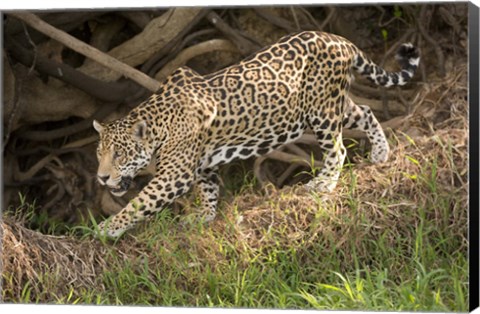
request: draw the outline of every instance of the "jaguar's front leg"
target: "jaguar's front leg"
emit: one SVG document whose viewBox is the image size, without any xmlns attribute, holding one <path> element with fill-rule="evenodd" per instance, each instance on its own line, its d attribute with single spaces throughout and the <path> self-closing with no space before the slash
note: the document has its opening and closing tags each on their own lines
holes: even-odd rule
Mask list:
<svg viewBox="0 0 480 314">
<path fill-rule="evenodd" d="M 118 237 L 127 230 L 133 227 L 137 222 L 141 221 L 159 211 L 172 204 L 174 200 L 187 192 L 192 184 L 194 177 L 191 170 L 168 167 L 158 175 L 152 179 L 146 187 L 124 208 L 117 214 L 98 225 L 100 235 L 106 235 L 110 237 Z"/>
<path fill-rule="evenodd" d="M 203 208 L 201 214 L 205 222 L 209 222 L 215 219 L 219 193 L 219 185 L 220 179 L 216 169 L 206 169 L 198 174 L 197 181 L 197 189 L 200 199 Z"/>
</svg>

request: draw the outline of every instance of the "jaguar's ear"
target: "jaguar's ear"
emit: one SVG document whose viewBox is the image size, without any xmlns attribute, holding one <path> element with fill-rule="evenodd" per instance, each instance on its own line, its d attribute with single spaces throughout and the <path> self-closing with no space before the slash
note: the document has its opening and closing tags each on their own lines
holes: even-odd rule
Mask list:
<svg viewBox="0 0 480 314">
<path fill-rule="evenodd" d="M 146 121 L 142 120 L 140 120 L 134 124 L 132 128 L 133 136 L 135 139 L 140 140 L 145 140 L 147 137 L 147 125 Z"/>
<path fill-rule="evenodd" d="M 93 120 L 93 126 L 98 133 L 100 133 L 104 130 L 104 126 L 102 124 L 95 120 Z"/>
</svg>

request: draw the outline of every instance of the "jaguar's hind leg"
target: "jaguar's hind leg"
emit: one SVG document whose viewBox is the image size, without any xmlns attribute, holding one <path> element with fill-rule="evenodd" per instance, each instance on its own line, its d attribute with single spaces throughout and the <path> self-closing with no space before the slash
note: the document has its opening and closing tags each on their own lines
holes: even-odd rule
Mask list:
<svg viewBox="0 0 480 314">
<path fill-rule="evenodd" d="M 389 145 L 382 128 L 369 107 L 361 105 L 357 105 L 349 98 L 347 98 L 347 105 L 343 121 L 343 127 L 346 128 L 366 132 L 372 146 L 371 159 L 373 163 L 378 163 L 387 161 L 389 153 Z"/>
</svg>

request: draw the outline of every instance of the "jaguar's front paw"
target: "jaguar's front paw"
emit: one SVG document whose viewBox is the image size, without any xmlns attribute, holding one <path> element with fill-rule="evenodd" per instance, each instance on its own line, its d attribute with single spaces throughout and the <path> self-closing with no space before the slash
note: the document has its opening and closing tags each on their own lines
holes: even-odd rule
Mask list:
<svg viewBox="0 0 480 314">
<path fill-rule="evenodd" d="M 216 216 L 216 212 L 213 210 L 207 210 L 209 211 L 205 211 L 201 216 L 201 219 L 203 219 L 203 222 L 208 223 L 214 220 Z"/>
<path fill-rule="evenodd" d="M 115 227 L 115 225 L 110 220 L 106 220 L 97 225 L 98 226 L 97 236 L 100 237 L 116 238 L 120 236 L 124 233 L 125 230 L 119 227 Z"/>
<path fill-rule="evenodd" d="M 216 212 L 211 210 L 207 211 L 203 210 L 198 212 L 192 213 L 189 215 L 183 216 L 181 219 L 181 224 L 185 226 L 191 224 L 205 224 L 207 225 L 214 220 L 216 216 Z"/>
</svg>

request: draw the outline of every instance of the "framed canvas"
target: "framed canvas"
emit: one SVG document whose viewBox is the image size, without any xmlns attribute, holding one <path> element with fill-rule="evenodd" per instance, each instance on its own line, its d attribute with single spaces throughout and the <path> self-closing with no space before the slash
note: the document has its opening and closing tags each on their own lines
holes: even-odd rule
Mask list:
<svg viewBox="0 0 480 314">
<path fill-rule="evenodd" d="M 470 2 L 230 3 L 146 3 L 23 4 L 11 3 L 2 8 L 2 222 L 1 307 L 14 311 L 19 304 L 45 310 L 121 310 L 216 311 L 273 310 L 470 312 L 478 307 L 478 30 L 478 7 Z M 38 306 L 45 304 L 84 305 L 64 308 Z"/>
</svg>

